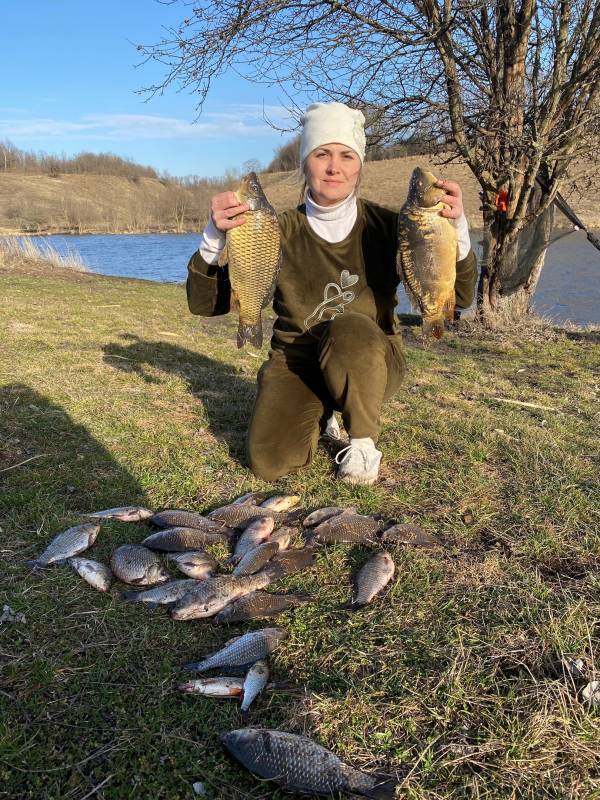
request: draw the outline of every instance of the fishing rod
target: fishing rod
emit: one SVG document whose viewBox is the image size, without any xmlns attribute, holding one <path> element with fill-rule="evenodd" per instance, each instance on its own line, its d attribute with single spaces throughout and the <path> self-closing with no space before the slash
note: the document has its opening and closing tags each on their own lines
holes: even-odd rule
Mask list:
<svg viewBox="0 0 600 800">
<path fill-rule="evenodd" d="M 574 212 L 566 201 L 558 191 L 553 201 L 559 209 L 569 220 L 573 224 L 575 228 L 583 230 L 586 234 L 588 240 L 594 247 L 600 251 L 600 238 L 591 232 Z M 537 175 L 536 180 L 543 190 L 548 193 L 550 192 L 548 185 Z"/>
</svg>

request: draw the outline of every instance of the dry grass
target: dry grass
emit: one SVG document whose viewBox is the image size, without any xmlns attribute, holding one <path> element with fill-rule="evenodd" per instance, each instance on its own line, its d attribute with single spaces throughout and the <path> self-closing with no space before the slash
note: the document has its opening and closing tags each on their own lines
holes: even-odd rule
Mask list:
<svg viewBox="0 0 600 800">
<path fill-rule="evenodd" d="M 47 273 L 48 269 L 66 269 L 84 272 L 88 270 L 79 253 L 75 251 L 63 256 L 48 242 L 40 242 L 36 244 L 26 238 L 5 237 L 0 239 L 0 266 L 9 269 L 17 269 L 21 271 L 30 271 L 36 268 Z"/>
</svg>

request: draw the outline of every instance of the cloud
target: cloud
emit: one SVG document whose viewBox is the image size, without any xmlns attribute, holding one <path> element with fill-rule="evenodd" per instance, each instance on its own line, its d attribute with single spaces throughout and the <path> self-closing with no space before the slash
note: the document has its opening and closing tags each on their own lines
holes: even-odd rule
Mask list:
<svg viewBox="0 0 600 800">
<path fill-rule="evenodd" d="M 120 140 L 159 139 L 199 139 L 273 136 L 274 131 L 265 118 L 279 128 L 294 128 L 295 124 L 289 112 L 282 106 L 265 106 L 253 104 L 233 104 L 220 109 L 204 112 L 196 124 L 182 118 L 153 115 L 100 113 L 85 115 L 75 120 L 54 119 L 49 117 L 35 118 L 16 118 L 0 120 L 0 139 L 48 140 L 53 138 L 68 139 Z"/>
</svg>

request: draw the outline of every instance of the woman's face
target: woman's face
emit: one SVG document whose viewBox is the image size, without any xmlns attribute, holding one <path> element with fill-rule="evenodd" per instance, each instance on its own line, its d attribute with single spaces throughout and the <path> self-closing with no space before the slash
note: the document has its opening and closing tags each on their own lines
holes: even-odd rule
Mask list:
<svg viewBox="0 0 600 800">
<path fill-rule="evenodd" d="M 306 180 L 310 189 L 311 196 L 316 203 L 323 206 L 335 205 L 350 195 L 355 188 L 361 171 L 361 162 L 357 152 L 343 144 L 331 143 L 317 148 L 310 153 L 306 159 L 304 167 Z"/>
</svg>

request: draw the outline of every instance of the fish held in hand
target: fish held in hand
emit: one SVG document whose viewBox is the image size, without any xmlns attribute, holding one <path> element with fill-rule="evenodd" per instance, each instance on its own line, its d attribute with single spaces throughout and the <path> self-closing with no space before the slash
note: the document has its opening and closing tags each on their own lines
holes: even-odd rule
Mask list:
<svg viewBox="0 0 600 800">
<path fill-rule="evenodd" d="M 380 593 L 391 580 L 395 572 L 395 565 L 389 553 L 382 551 L 377 553 L 363 565 L 357 574 L 355 582 L 356 589 L 355 598 L 347 607 L 354 610 L 370 603 L 376 595 Z"/>
<path fill-rule="evenodd" d="M 167 528 L 152 534 L 144 539 L 142 544 L 149 549 L 166 552 L 183 552 L 196 549 L 201 549 L 208 544 L 227 543 L 229 539 L 228 535 L 224 533 L 207 531 L 194 528 L 180 527 L 173 528 Z"/>
<path fill-rule="evenodd" d="M 101 519 L 112 519 L 123 522 L 136 522 L 146 520 L 153 516 L 154 512 L 144 507 L 138 506 L 128 506 L 124 507 L 117 507 L 96 512 L 83 514 L 85 517 Z"/>
<path fill-rule="evenodd" d="M 445 191 L 436 186 L 437 178 L 431 173 L 417 167 L 411 175 L 407 200 L 400 211 L 398 221 L 398 246 L 397 267 L 398 273 L 414 306 L 420 309 L 423 319 L 423 338 L 431 336 L 439 339 L 443 336 L 445 320 L 452 321 L 454 314 L 457 249 L 457 233 L 450 220 L 438 214 L 445 206 L 440 200 Z"/>
<path fill-rule="evenodd" d="M 317 541 L 324 544 L 342 543 L 359 544 L 372 544 L 378 541 L 378 535 L 380 531 L 380 526 L 378 522 L 370 517 L 354 513 L 348 513 L 344 512 L 323 522 L 315 528 L 313 532 Z"/>
<path fill-rule="evenodd" d="M 186 551 L 178 553 L 169 553 L 167 556 L 168 561 L 173 562 L 180 571 L 191 578 L 198 580 L 203 580 L 214 575 L 217 569 L 217 561 L 210 555 L 201 549 L 196 551 Z"/>
<path fill-rule="evenodd" d="M 221 610 L 212 620 L 217 624 L 231 624 L 252 619 L 271 618 L 307 602 L 311 602 L 314 598 L 310 594 L 300 593 L 286 595 L 260 591 L 255 591 L 238 599 Z"/>
<path fill-rule="evenodd" d="M 200 619 L 213 616 L 230 603 L 243 595 L 266 587 L 272 581 L 271 576 L 261 572 L 255 575 L 243 576 L 218 576 L 199 583 L 198 587 L 184 596 L 171 611 L 171 617 L 176 620 Z"/>
<path fill-rule="evenodd" d="M 175 603 L 188 593 L 194 589 L 198 585 L 198 581 L 191 579 L 182 579 L 169 582 L 148 590 L 139 592 L 129 591 L 122 594 L 122 598 L 131 602 L 142 603 L 150 608 L 154 608 L 160 605 L 166 605 Z"/>
<path fill-rule="evenodd" d="M 76 556 L 69 559 L 69 563 L 73 568 L 86 582 L 99 591 L 104 592 L 108 591 L 112 583 L 113 577 L 112 573 L 109 567 L 97 561 L 90 559 Z"/>
<path fill-rule="evenodd" d="M 250 208 L 244 215 L 246 222 L 227 231 L 225 247 L 219 258 L 219 266 L 228 264 L 233 304 L 239 306 L 239 326 L 237 336 L 237 345 L 239 349 L 248 341 L 258 348 L 262 347 L 263 339 L 261 312 L 271 302 L 282 259 L 280 228 L 275 211 L 268 201 L 255 173 L 251 172 L 242 178 L 240 185 L 235 193 L 240 204 L 247 204 Z"/>
<path fill-rule="evenodd" d="M 280 645 L 288 636 L 288 632 L 281 628 L 265 628 L 256 631 L 252 631 L 231 640 L 220 650 L 200 661 L 186 664 L 183 668 L 201 672 L 216 668 L 235 667 L 253 663 L 260 659 L 264 659 Z"/>
<path fill-rule="evenodd" d="M 124 583 L 139 585 L 151 585 L 163 582 L 169 579 L 170 575 L 163 569 L 157 555 L 142 545 L 133 545 L 128 544 L 119 546 L 111 558 L 111 568 L 115 576 Z"/>
<path fill-rule="evenodd" d="M 244 767 L 260 777 L 273 781 L 286 791 L 332 797 L 342 793 L 350 793 L 374 800 L 392 800 L 395 796 L 395 785 L 381 776 L 369 775 L 353 768 L 343 762 L 330 751 L 308 738 L 276 730 L 244 728 L 228 732 L 220 737 L 223 745 Z"/>
<path fill-rule="evenodd" d="M 149 519 L 150 523 L 158 527 L 163 528 L 181 527 L 192 528 L 214 533 L 224 532 L 223 525 L 219 525 L 212 520 L 196 512 L 174 509 L 168 509 L 156 513 Z"/>
<path fill-rule="evenodd" d="M 267 684 L 269 676 L 269 669 L 266 661 L 261 659 L 253 664 L 249 670 L 244 680 L 243 687 L 242 700 L 240 708 L 242 719 L 246 719 L 251 705 L 255 698 L 263 691 Z"/>
<path fill-rule="evenodd" d="M 218 676 L 220 677 L 195 679 L 179 684 L 177 688 L 181 691 L 192 694 L 199 694 L 210 697 L 223 698 L 240 697 L 243 691 L 244 681 L 241 677 L 236 677 Z"/>
<path fill-rule="evenodd" d="M 251 549 L 242 557 L 233 571 L 233 575 L 239 576 L 250 575 L 257 572 L 270 561 L 273 556 L 279 551 L 279 542 L 269 540 Z"/>
<path fill-rule="evenodd" d="M 44 567 L 56 563 L 63 563 L 68 559 L 79 554 L 87 549 L 95 542 L 100 530 L 100 525 L 95 523 L 86 523 L 69 528 L 58 534 L 49 544 L 39 557 L 24 562 L 32 568 Z"/>
<path fill-rule="evenodd" d="M 434 548 L 440 546 L 440 544 L 436 537 L 429 533 L 419 526 L 414 524 L 396 524 L 384 531 L 382 535 L 382 543 L 398 545 L 402 544 L 426 548 Z"/>
</svg>

